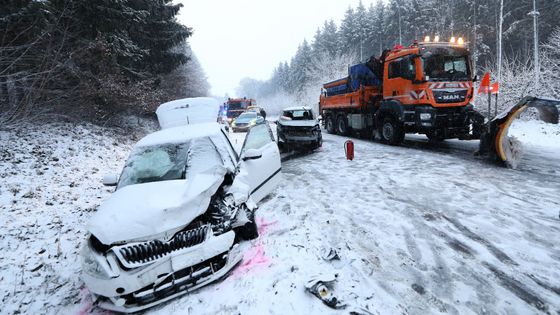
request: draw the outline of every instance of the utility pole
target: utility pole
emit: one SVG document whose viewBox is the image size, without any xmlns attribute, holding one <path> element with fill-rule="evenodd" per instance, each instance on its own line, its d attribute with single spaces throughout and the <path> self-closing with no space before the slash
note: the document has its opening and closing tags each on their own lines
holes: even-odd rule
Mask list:
<svg viewBox="0 0 560 315">
<path fill-rule="evenodd" d="M 528 16 L 529 15 L 533 15 L 534 37 L 534 71 L 535 89 L 536 91 L 539 87 L 540 66 L 539 62 L 538 41 L 538 19 L 539 13 L 537 10 L 536 4 L 536 0 L 533 0 L 533 11 L 529 12 Z"/>
<path fill-rule="evenodd" d="M 503 0 L 500 0 L 499 24 L 499 32 L 498 37 L 499 35 L 498 46 L 498 66 L 497 64 L 498 70 L 497 68 L 498 76 L 498 82 L 501 83 L 502 58 L 502 36 L 503 14 Z M 497 115 L 498 99 L 498 94 L 496 94 L 495 115 Z"/>
<path fill-rule="evenodd" d="M 401 3 L 399 0 L 397 3 L 398 8 L 399 22 L 399 45 L 402 45 L 402 37 L 401 20 L 401 8 L 400 10 Z"/>
<path fill-rule="evenodd" d="M 474 34 L 473 39 L 473 74 L 476 75 L 478 54 L 476 42 L 477 40 L 477 12 L 476 8 L 477 8 L 476 0 L 475 0 L 473 6 L 473 20 L 474 18 L 473 26 L 473 30 Z"/>
<path fill-rule="evenodd" d="M 360 31 L 360 62 L 364 61 L 363 60 L 363 31 Z"/>
</svg>

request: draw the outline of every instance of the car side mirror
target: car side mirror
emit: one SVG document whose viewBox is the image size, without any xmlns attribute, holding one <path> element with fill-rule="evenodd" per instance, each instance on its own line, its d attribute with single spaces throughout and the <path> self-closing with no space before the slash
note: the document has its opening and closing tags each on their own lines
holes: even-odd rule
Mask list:
<svg viewBox="0 0 560 315">
<path fill-rule="evenodd" d="M 109 174 L 104 176 L 102 181 L 103 185 L 108 186 L 116 186 L 118 182 L 118 176 L 114 174 Z"/>
<path fill-rule="evenodd" d="M 242 155 L 242 160 L 245 161 L 249 160 L 258 159 L 262 157 L 262 153 L 260 150 L 254 149 L 249 149 L 245 151 L 244 152 Z"/>
</svg>

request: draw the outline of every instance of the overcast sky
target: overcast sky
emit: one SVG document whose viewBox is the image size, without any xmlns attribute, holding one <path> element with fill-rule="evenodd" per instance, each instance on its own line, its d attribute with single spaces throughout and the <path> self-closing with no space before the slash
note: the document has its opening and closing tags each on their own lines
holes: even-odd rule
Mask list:
<svg viewBox="0 0 560 315">
<path fill-rule="evenodd" d="M 212 95 L 221 96 L 227 93 L 232 97 L 241 96 L 234 93 L 241 78 L 248 77 L 263 80 L 268 79 L 280 61 L 289 61 L 305 37 L 310 42 L 318 27 L 323 25 L 325 20 L 334 19 L 338 26 L 347 8 L 351 6 L 355 8 L 360 0 L 283 0 L 279 1 L 261 0 L 175 0 L 184 5 L 178 18 L 182 23 L 194 29 L 194 35 L 189 39 L 192 49 L 199 59 L 209 79 Z M 364 6 L 368 7 L 375 0 L 363 0 Z"/>
</svg>

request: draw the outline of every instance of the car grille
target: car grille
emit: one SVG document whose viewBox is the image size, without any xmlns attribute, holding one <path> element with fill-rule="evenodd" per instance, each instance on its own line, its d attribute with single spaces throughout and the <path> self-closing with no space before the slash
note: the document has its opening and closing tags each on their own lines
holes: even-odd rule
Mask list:
<svg viewBox="0 0 560 315">
<path fill-rule="evenodd" d="M 295 136 L 313 136 L 313 128 L 311 127 L 285 127 L 285 129 L 283 130 L 286 135 Z"/>
<path fill-rule="evenodd" d="M 210 227 L 206 225 L 201 227 L 177 233 L 169 242 L 163 242 L 159 240 L 155 240 L 147 242 L 132 243 L 120 246 L 115 246 L 112 249 L 123 265 L 128 268 L 135 268 L 152 262 L 168 255 L 173 252 L 182 250 L 202 243 L 206 238 Z"/>
<path fill-rule="evenodd" d="M 248 123 L 236 123 L 236 127 L 244 127 L 248 126 Z"/>
</svg>

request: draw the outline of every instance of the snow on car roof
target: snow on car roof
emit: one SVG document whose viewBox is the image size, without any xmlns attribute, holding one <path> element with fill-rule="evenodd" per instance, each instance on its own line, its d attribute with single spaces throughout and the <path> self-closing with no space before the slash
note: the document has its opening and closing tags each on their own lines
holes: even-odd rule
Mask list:
<svg viewBox="0 0 560 315">
<path fill-rule="evenodd" d="M 216 135 L 220 134 L 222 126 L 215 122 L 213 123 L 203 123 L 169 128 L 160 130 L 150 134 L 141 139 L 134 147 L 144 147 L 162 144 L 177 143 L 185 142 L 191 139 Z"/>
<path fill-rule="evenodd" d="M 164 129 L 184 125 L 202 123 L 207 123 L 216 121 L 218 110 L 219 112 L 219 104 L 216 99 L 208 97 L 197 97 L 195 98 L 186 98 L 172 101 L 162 104 L 157 108 L 156 112 L 161 128 Z"/>
<path fill-rule="evenodd" d="M 303 106 L 298 106 L 300 107 L 292 107 L 284 108 L 283 111 L 291 111 L 302 110 L 306 110 L 310 111 L 311 109 L 311 108 Z"/>
</svg>

